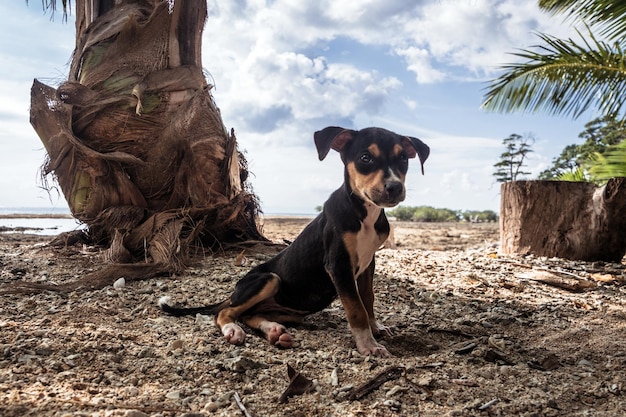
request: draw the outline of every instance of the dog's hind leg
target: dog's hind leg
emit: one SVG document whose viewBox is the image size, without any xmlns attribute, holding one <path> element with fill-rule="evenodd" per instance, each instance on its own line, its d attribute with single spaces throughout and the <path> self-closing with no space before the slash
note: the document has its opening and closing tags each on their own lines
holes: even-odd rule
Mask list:
<svg viewBox="0 0 626 417">
<path fill-rule="evenodd" d="M 258 304 L 268 299 L 272 299 L 277 292 L 280 280 L 279 276 L 273 273 L 252 272 L 245 276 L 238 282 L 230 299 L 230 304 L 218 312 L 216 322 L 221 330 L 224 337 L 229 343 L 238 345 L 243 344 L 246 335 L 242 328 L 236 323 L 237 319 L 243 314 L 252 309 Z"/>
<path fill-rule="evenodd" d="M 284 348 L 288 348 L 292 346 L 294 342 L 292 336 L 281 322 L 298 322 L 302 320 L 300 316 L 271 315 L 255 315 L 246 317 L 242 317 L 242 319 L 248 326 L 261 332 L 269 342 L 271 345 Z"/>
</svg>

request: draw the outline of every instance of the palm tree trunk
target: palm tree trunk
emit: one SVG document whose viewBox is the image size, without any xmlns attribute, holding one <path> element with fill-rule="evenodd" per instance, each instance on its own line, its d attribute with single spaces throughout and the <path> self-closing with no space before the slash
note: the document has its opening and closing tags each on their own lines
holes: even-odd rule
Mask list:
<svg viewBox="0 0 626 417">
<path fill-rule="evenodd" d="M 256 226 L 258 207 L 257 198 L 246 188 L 247 170 L 245 158 L 238 152 L 234 132 L 226 131 L 202 71 L 201 54 L 201 35 L 207 13 L 206 0 L 164 1 L 77 0 L 76 5 L 76 45 L 67 82 L 55 89 L 35 81 L 31 91 L 31 122 L 45 146 L 49 159 L 43 169 L 44 174 L 53 173 L 75 217 L 88 225 L 89 234 L 94 239 L 109 246 L 109 258 L 116 263 L 146 262 L 171 271 L 181 270 L 193 248 L 234 240 L 263 239 Z"/>
<path fill-rule="evenodd" d="M 587 182 L 545 181 L 515 181 L 502 184 L 501 191 L 500 229 L 501 239 L 501 253 L 507 255 L 521 255 L 532 254 L 536 256 L 557 257 L 575 260 L 620 262 L 626 253 L 626 218 L 623 214 L 626 210 L 626 178 L 612 178 L 605 186 L 599 187 Z"/>
</svg>

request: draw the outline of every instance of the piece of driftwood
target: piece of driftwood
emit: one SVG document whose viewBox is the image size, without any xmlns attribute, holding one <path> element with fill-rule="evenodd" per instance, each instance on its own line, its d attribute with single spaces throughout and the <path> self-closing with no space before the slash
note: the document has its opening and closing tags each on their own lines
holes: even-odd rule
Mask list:
<svg viewBox="0 0 626 417">
<path fill-rule="evenodd" d="M 590 183 L 555 181 L 516 181 L 502 184 L 501 191 L 500 229 L 501 235 L 501 253 L 505 255 L 516 254 L 532 254 L 537 256 L 556 257 L 576 260 L 620 262 L 626 251 L 626 178 L 613 178 L 604 186 L 598 187 Z"/>
<path fill-rule="evenodd" d="M 516 274 L 516 277 L 519 278 L 542 283 L 548 285 L 573 292 L 583 292 L 597 287 L 597 285 L 594 281 L 590 281 L 583 278 L 577 277 L 573 274 L 569 274 L 562 272 L 554 272 L 543 270 L 533 270 L 529 273 L 525 274 Z"/>
<path fill-rule="evenodd" d="M 399 378 L 404 372 L 404 367 L 392 367 L 382 371 L 373 378 L 363 385 L 357 388 L 353 389 L 350 393 L 347 398 L 350 401 L 359 400 L 363 398 L 386 382 L 392 380 Z"/>
</svg>

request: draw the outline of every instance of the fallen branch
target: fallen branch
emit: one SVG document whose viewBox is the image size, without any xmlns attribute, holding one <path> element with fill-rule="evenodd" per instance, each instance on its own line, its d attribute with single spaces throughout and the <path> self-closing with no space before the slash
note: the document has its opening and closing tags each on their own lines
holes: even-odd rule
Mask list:
<svg viewBox="0 0 626 417">
<path fill-rule="evenodd" d="M 160 264 L 138 264 L 113 264 L 106 266 L 101 270 L 92 272 L 75 281 L 59 284 L 46 284 L 22 281 L 17 281 L 0 287 L 0 294 L 35 294 L 47 292 L 45 291 L 63 294 L 67 294 L 76 291 L 91 291 L 101 289 L 113 284 L 119 278 L 124 276 L 126 283 L 151 279 L 158 276 L 168 276 L 175 272 L 168 265 Z"/>
<path fill-rule="evenodd" d="M 575 274 L 560 272 L 556 272 L 543 269 L 539 271 L 535 269 L 528 274 L 516 274 L 515 276 L 518 278 L 541 283 L 573 292 L 582 292 L 589 289 L 596 288 L 597 284 L 596 283 L 577 276 Z M 560 275 L 558 274 L 567 275 L 569 278 Z"/>
<path fill-rule="evenodd" d="M 399 378 L 404 372 L 404 367 L 392 367 L 383 371 L 377 375 L 369 381 L 360 387 L 355 389 L 348 395 L 347 399 L 350 401 L 359 400 L 363 398 L 386 382 L 392 380 Z"/>
</svg>

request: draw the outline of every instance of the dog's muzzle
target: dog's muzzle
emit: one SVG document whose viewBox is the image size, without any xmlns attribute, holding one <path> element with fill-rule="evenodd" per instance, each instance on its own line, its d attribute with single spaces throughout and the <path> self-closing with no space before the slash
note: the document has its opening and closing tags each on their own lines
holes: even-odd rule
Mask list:
<svg viewBox="0 0 626 417">
<path fill-rule="evenodd" d="M 384 193 L 385 199 L 391 202 L 396 202 L 396 204 L 403 200 L 405 195 L 404 186 L 401 182 L 397 181 L 393 181 L 385 184 L 384 187 Z"/>
<path fill-rule="evenodd" d="M 404 184 L 399 181 L 389 181 L 384 184 L 383 189 L 372 190 L 372 191 L 366 195 L 371 202 L 380 207 L 387 208 L 394 207 L 405 199 L 405 191 Z"/>
</svg>

